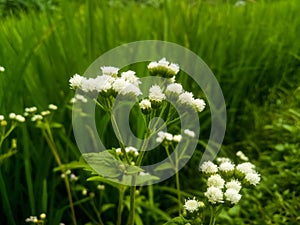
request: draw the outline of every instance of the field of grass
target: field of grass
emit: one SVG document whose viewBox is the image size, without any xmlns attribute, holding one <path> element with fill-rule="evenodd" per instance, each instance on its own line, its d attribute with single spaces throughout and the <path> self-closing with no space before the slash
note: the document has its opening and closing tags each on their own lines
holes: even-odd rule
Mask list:
<svg viewBox="0 0 300 225">
<path fill-rule="evenodd" d="M 108 1 L 69 1 L 63 0 L 53 9 L 26 12 L 0 18 L 0 66 L 5 67 L 5 71 L 0 73 L 0 115 L 7 117 L 10 112 L 22 114 L 25 107 L 36 106 L 43 111 L 51 102 L 59 107 L 52 120 L 62 124 L 61 128 L 54 129 L 53 134 L 57 150 L 63 163 L 68 163 L 79 158 L 80 154 L 75 143 L 72 131 L 70 100 L 74 94 L 69 87 L 69 78 L 76 73 L 82 74 L 95 59 L 105 52 L 124 43 L 142 40 L 162 40 L 176 43 L 191 50 L 204 60 L 214 73 L 220 84 L 226 101 L 228 122 L 223 148 L 219 155 L 233 157 L 236 151 L 241 150 L 256 164 L 262 176 L 261 184 L 254 190 L 245 193 L 239 205 L 221 213 L 217 224 L 299 224 L 300 220 L 299 172 L 297 168 L 300 157 L 299 151 L 300 103 L 299 91 L 300 83 L 300 18 L 298 14 L 300 7 L 298 0 L 260 1 L 241 7 L 219 1 L 161 1 L 157 4 L 143 4 L 135 2 L 124 4 L 108 4 Z M 33 123 L 27 122 L 17 127 L 4 142 L 0 150 L 0 154 L 6 154 L 10 148 L 12 139 L 17 138 L 17 152 L 10 157 L 0 161 L 0 204 L 1 224 L 17 225 L 24 224 L 25 219 L 32 215 L 47 214 L 47 224 L 54 225 L 61 223 L 72 224 L 66 189 L 59 173 L 52 171 L 57 165 L 40 129 L 35 128 Z M 78 224 L 95 224 L 88 215 L 97 218 L 97 214 L 93 212 L 94 203 L 98 208 L 99 201 L 90 200 L 89 195 L 83 197 L 80 193 L 85 188 L 101 197 L 106 206 L 103 212 L 103 220 L 114 221 L 115 206 L 118 201 L 115 189 L 107 186 L 104 194 L 98 194 L 96 184 L 86 181 L 86 172 L 76 171 L 80 175 L 80 184 L 74 198 Z M 155 204 L 143 208 L 142 198 L 137 200 L 139 215 L 143 219 L 143 224 L 163 224 L 176 213 L 174 178 L 153 186 Z M 198 169 L 200 154 L 196 153 L 192 159 L 180 173 L 183 193 L 196 193 L 202 190 L 200 175 L 195 176 L 194 171 Z M 205 143 L 210 130 L 210 123 L 207 122 L 201 127 Z M 129 199 L 125 199 L 124 208 L 128 206 Z M 194 94 L 200 91 L 192 87 Z M 204 113 L 203 118 L 210 116 Z"/>
</svg>

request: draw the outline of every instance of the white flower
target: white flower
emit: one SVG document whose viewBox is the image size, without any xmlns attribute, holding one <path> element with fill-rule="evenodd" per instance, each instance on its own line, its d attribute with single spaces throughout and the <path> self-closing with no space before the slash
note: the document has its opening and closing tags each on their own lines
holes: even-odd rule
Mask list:
<svg viewBox="0 0 300 225">
<path fill-rule="evenodd" d="M 82 101 L 80 102 L 86 103 L 88 101 L 87 98 L 86 99 L 83 95 L 77 94 L 76 93 L 75 97 L 70 100 L 71 103 L 76 103 L 78 101 Z"/>
<path fill-rule="evenodd" d="M 102 74 L 104 75 L 108 75 L 114 77 L 116 77 L 118 73 L 119 69 L 120 68 L 109 66 L 103 66 L 102 68 L 101 66 Z"/>
<path fill-rule="evenodd" d="M 231 160 L 229 158 L 225 157 L 218 157 L 217 159 L 216 157 L 216 161 L 219 163 L 227 162 L 231 162 Z"/>
<path fill-rule="evenodd" d="M 198 202 L 195 198 L 195 196 L 193 199 L 185 200 L 184 208 L 188 211 L 192 213 L 195 211 L 197 211 L 200 206 L 199 200 Z"/>
<path fill-rule="evenodd" d="M 146 110 L 151 109 L 151 102 L 147 99 L 143 99 L 139 104 L 139 105 L 142 110 Z"/>
<path fill-rule="evenodd" d="M 112 85 L 113 90 L 114 90 L 118 93 L 119 93 L 129 85 L 129 81 L 128 83 L 125 79 L 121 78 L 116 78 L 113 84 Z"/>
<path fill-rule="evenodd" d="M 92 92 L 96 90 L 96 83 L 94 78 L 87 78 L 89 79 L 84 79 L 81 84 L 81 87 L 79 87 L 82 91 L 87 92 Z"/>
<path fill-rule="evenodd" d="M 170 62 L 165 59 L 167 58 L 163 58 L 157 62 L 154 61 L 154 62 L 149 63 L 148 68 L 150 71 L 151 73 L 151 70 L 155 70 L 165 73 L 163 74 L 170 78 L 178 73 L 180 69 L 178 65 L 174 63 L 170 63 Z"/>
<path fill-rule="evenodd" d="M 158 66 L 166 67 L 167 68 L 169 64 L 169 62 L 165 59 L 167 58 L 163 58 L 159 61 L 158 62 Z"/>
<path fill-rule="evenodd" d="M 32 123 L 33 122 L 38 121 L 43 119 L 43 116 L 42 116 L 38 114 L 37 114 L 35 115 L 31 118 Z"/>
<path fill-rule="evenodd" d="M 162 92 L 161 88 L 157 85 L 153 85 L 149 90 L 149 99 L 152 101 L 159 102 L 163 101 L 166 97 L 164 93 Z"/>
<path fill-rule="evenodd" d="M 139 153 L 137 149 L 135 147 L 129 146 L 130 147 L 126 147 L 125 150 L 127 153 L 132 153 L 136 156 L 140 154 Z"/>
<path fill-rule="evenodd" d="M 219 165 L 219 169 L 220 171 L 229 172 L 234 170 L 235 165 L 233 163 L 229 162 L 224 162 Z"/>
<path fill-rule="evenodd" d="M 174 74 L 177 74 L 178 73 L 180 69 L 178 65 L 178 64 L 171 63 L 168 68 L 174 72 Z"/>
<path fill-rule="evenodd" d="M 246 163 L 242 163 L 236 166 L 236 169 L 242 173 L 244 174 L 253 173 L 254 171 L 255 166 L 252 163 L 248 162 L 244 162 Z"/>
<path fill-rule="evenodd" d="M 234 179 L 230 181 L 225 184 L 225 187 L 228 189 L 233 189 L 237 191 L 238 192 L 240 191 L 242 186 L 241 185 L 240 181 L 236 180 L 235 181 Z"/>
<path fill-rule="evenodd" d="M 166 139 L 168 141 L 172 141 L 173 139 L 173 135 L 167 132 L 160 131 L 159 133 L 158 131 L 158 137 L 156 138 L 156 142 L 160 143 Z"/>
<path fill-rule="evenodd" d="M 0 66 L 0 72 L 4 72 L 5 70 L 6 69 L 2 66 Z"/>
<path fill-rule="evenodd" d="M 134 71 L 128 70 L 130 71 L 128 71 L 121 73 L 121 78 L 122 78 L 126 81 L 127 81 L 132 84 L 136 86 L 137 86 L 142 82 L 138 80 L 140 79 L 136 76 Z"/>
<path fill-rule="evenodd" d="M 178 95 L 182 93 L 183 89 L 182 85 L 178 83 L 171 83 L 173 84 L 169 84 L 166 89 L 166 93 L 173 93 L 178 94 Z"/>
<path fill-rule="evenodd" d="M 16 114 L 14 113 L 10 113 L 9 116 L 10 119 L 15 119 L 16 118 Z"/>
<path fill-rule="evenodd" d="M 174 135 L 173 137 L 173 141 L 176 142 L 180 142 L 182 138 L 182 136 L 180 135 Z"/>
<path fill-rule="evenodd" d="M 218 166 L 212 162 L 211 161 L 207 161 L 203 163 L 200 167 L 200 168 L 203 173 L 209 173 L 207 174 L 216 173 L 218 172 Z"/>
<path fill-rule="evenodd" d="M 136 97 L 140 95 L 142 95 L 142 93 L 140 89 L 136 86 L 130 83 L 129 84 L 129 85 L 125 87 L 125 88 L 121 90 L 120 94 L 124 95 L 131 94 L 135 96 Z"/>
<path fill-rule="evenodd" d="M 205 108 L 206 104 L 203 99 L 195 99 L 191 102 L 193 102 L 193 105 L 197 112 L 202 112 Z"/>
<path fill-rule="evenodd" d="M 29 113 L 33 113 L 37 111 L 37 107 L 33 106 L 34 107 L 29 107 L 25 108 L 25 112 Z"/>
<path fill-rule="evenodd" d="M 261 177 L 260 179 L 260 174 L 257 173 L 257 172 L 254 172 L 246 174 L 245 178 L 247 182 L 248 181 L 251 185 L 257 185 L 260 181 Z"/>
<path fill-rule="evenodd" d="M 71 175 L 70 173 L 70 180 L 75 182 L 76 181 L 79 179 L 76 175 L 72 173 Z"/>
<path fill-rule="evenodd" d="M 228 201 L 232 204 L 237 204 L 241 198 L 241 194 L 239 194 L 239 192 L 237 190 L 229 188 L 229 189 L 226 190 L 224 194 L 226 200 Z"/>
<path fill-rule="evenodd" d="M 40 214 L 40 217 L 43 221 L 46 217 L 46 214 L 45 213 L 41 213 L 43 214 Z"/>
<path fill-rule="evenodd" d="M 81 88 L 82 83 L 86 80 L 86 78 L 79 75 L 80 74 L 77 74 L 73 75 L 69 80 L 70 86 L 72 89 Z"/>
<path fill-rule="evenodd" d="M 4 120 L 6 118 L 2 115 L 0 115 L 0 121 Z"/>
<path fill-rule="evenodd" d="M 24 117 L 21 115 L 16 115 L 15 119 L 17 119 L 15 120 L 21 123 L 25 122 L 25 117 Z"/>
<path fill-rule="evenodd" d="M 193 108 L 194 102 L 193 93 L 189 92 L 185 92 L 180 94 L 178 99 L 179 103 L 184 104 L 190 106 L 192 106 Z"/>
<path fill-rule="evenodd" d="M 214 174 L 216 175 L 212 175 L 208 178 L 207 182 L 207 186 L 210 187 L 212 186 L 215 187 L 222 189 L 224 187 L 225 181 L 219 174 Z"/>
<path fill-rule="evenodd" d="M 195 132 L 191 130 L 187 129 L 185 129 L 184 131 L 184 135 L 185 134 L 190 137 L 193 138 L 195 137 Z"/>
<path fill-rule="evenodd" d="M 213 187 L 208 187 L 207 191 L 203 194 L 209 199 L 207 200 L 213 204 L 219 203 L 223 203 L 223 194 L 222 190 L 216 187 L 215 187 L 211 186 Z"/>
<path fill-rule="evenodd" d="M 237 155 L 241 160 L 245 161 L 248 161 L 249 160 L 247 156 L 241 151 L 239 151 L 236 153 L 236 157 Z"/>
<path fill-rule="evenodd" d="M 59 108 L 57 106 L 53 104 L 49 104 L 48 107 L 50 110 L 57 110 Z"/>
<path fill-rule="evenodd" d="M 50 114 L 51 112 L 48 110 L 44 110 L 46 111 L 42 111 L 41 114 L 42 116 L 46 116 Z"/>
<path fill-rule="evenodd" d="M 95 81 L 94 86 L 94 90 L 98 92 L 98 93 L 102 92 L 106 92 L 110 90 L 112 87 L 113 82 L 114 84 L 115 78 L 108 75 L 100 75 L 102 76 L 98 76 L 93 80 Z"/>
<path fill-rule="evenodd" d="M 247 5 L 246 4 L 246 2 L 242 0 L 238 0 L 234 5 L 235 7 L 239 7 Z"/>
</svg>

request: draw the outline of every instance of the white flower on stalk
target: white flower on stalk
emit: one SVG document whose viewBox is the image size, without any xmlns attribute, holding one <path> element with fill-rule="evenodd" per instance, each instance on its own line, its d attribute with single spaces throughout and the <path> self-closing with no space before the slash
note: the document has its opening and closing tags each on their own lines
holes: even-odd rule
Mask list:
<svg viewBox="0 0 300 225">
<path fill-rule="evenodd" d="M 80 74 L 77 74 L 73 75 L 69 80 L 70 86 L 72 89 L 81 88 L 82 84 L 86 79 L 86 78 L 79 75 Z"/>
<path fill-rule="evenodd" d="M 260 182 L 261 178 L 260 179 L 260 174 L 256 173 L 258 172 L 253 172 L 251 173 L 247 173 L 245 177 L 245 180 L 250 183 L 250 184 L 255 186 Z"/>
<path fill-rule="evenodd" d="M 150 110 L 151 108 L 151 104 L 150 100 L 146 99 L 143 99 L 139 104 L 140 108 L 143 110 Z"/>
<path fill-rule="evenodd" d="M 29 113 L 33 113 L 37 111 L 37 107 L 33 106 L 34 107 L 29 107 L 25 108 L 25 112 Z"/>
<path fill-rule="evenodd" d="M 236 153 L 236 157 L 237 155 L 241 160 L 245 161 L 248 161 L 249 160 L 247 156 L 241 151 L 239 151 Z"/>
<path fill-rule="evenodd" d="M 224 187 L 225 181 L 219 174 L 213 174 L 215 175 L 211 175 L 208 179 L 207 182 L 207 186 L 209 187 L 213 187 L 211 186 L 221 189 Z"/>
<path fill-rule="evenodd" d="M 48 107 L 50 110 L 57 110 L 59 108 L 57 106 L 53 104 L 49 104 Z"/>
<path fill-rule="evenodd" d="M 136 97 L 140 95 L 142 95 L 142 93 L 140 89 L 138 89 L 140 88 L 130 83 L 126 86 L 126 87 L 122 89 L 120 93 L 121 95 L 125 95 L 129 94 L 130 95 L 134 95 Z"/>
<path fill-rule="evenodd" d="M 108 75 L 100 75 L 102 76 L 97 76 L 94 80 L 94 90 L 98 92 L 98 93 L 103 92 L 108 92 L 112 87 L 113 82 L 114 84 L 115 78 Z"/>
<path fill-rule="evenodd" d="M 208 187 L 207 191 L 204 194 L 208 199 L 209 202 L 213 204 L 219 203 L 223 203 L 224 202 L 223 199 L 223 193 L 221 189 L 213 186 L 209 187 Z"/>
<path fill-rule="evenodd" d="M 241 182 L 237 180 L 233 179 L 232 180 L 226 183 L 225 186 L 227 189 L 233 189 L 237 191 L 238 192 L 241 190 L 242 186 L 241 187 Z"/>
<path fill-rule="evenodd" d="M 196 137 L 195 136 L 195 132 L 191 130 L 187 129 L 185 129 L 184 132 L 184 134 L 192 138 Z"/>
<path fill-rule="evenodd" d="M 135 155 L 136 156 L 140 155 L 139 154 L 138 150 L 134 147 L 130 146 L 128 147 L 126 147 L 125 150 L 127 153 L 131 153 Z"/>
<path fill-rule="evenodd" d="M 178 100 L 180 104 L 189 105 L 187 106 L 192 106 L 192 107 L 194 106 L 194 102 L 193 93 L 189 92 L 186 91 L 186 92 L 181 93 L 179 96 Z"/>
<path fill-rule="evenodd" d="M 174 135 L 173 137 L 173 141 L 176 142 L 180 142 L 182 139 L 182 135 Z"/>
<path fill-rule="evenodd" d="M 31 120 L 32 122 L 39 121 L 43 119 L 43 116 L 38 114 L 35 114 L 37 115 L 32 116 Z"/>
<path fill-rule="evenodd" d="M 178 95 L 182 93 L 183 92 L 183 88 L 181 84 L 177 83 L 171 83 L 173 84 L 169 84 L 166 89 L 166 93 L 171 93 L 178 94 Z"/>
<path fill-rule="evenodd" d="M 165 94 L 162 92 L 161 88 L 157 85 L 153 85 L 149 90 L 149 97 L 150 101 L 161 102 L 166 98 Z"/>
<path fill-rule="evenodd" d="M 97 90 L 96 85 L 95 79 L 93 78 L 90 78 L 83 80 L 81 84 L 81 87 L 79 87 L 82 91 L 87 92 L 92 92 Z"/>
<path fill-rule="evenodd" d="M 41 114 L 42 116 L 46 116 L 52 113 L 48 110 L 44 110 L 46 111 L 42 111 Z"/>
<path fill-rule="evenodd" d="M 198 210 L 201 207 L 203 207 L 203 203 L 196 200 L 195 196 L 193 199 L 189 199 L 187 200 L 185 199 L 184 209 L 191 213 L 193 213 L 193 212 Z"/>
<path fill-rule="evenodd" d="M 222 162 L 219 166 L 219 170 L 225 172 L 229 172 L 234 170 L 235 166 L 233 163 L 229 162 Z"/>
<path fill-rule="evenodd" d="M 238 164 L 236 167 L 237 170 L 246 175 L 246 174 L 251 173 L 255 172 L 254 171 L 255 166 L 251 163 L 250 162 L 246 162 L 244 163 Z"/>
<path fill-rule="evenodd" d="M 217 159 L 216 157 L 216 161 L 219 163 L 227 162 L 231 162 L 231 160 L 229 158 L 225 157 L 218 157 Z"/>
<path fill-rule="evenodd" d="M 226 200 L 230 202 L 232 204 L 236 204 L 240 201 L 241 197 L 241 193 L 240 195 L 239 193 L 236 189 L 232 189 L 230 188 L 226 190 L 224 194 Z"/>
<path fill-rule="evenodd" d="M 197 112 L 201 112 L 205 109 L 206 105 L 205 101 L 202 99 L 193 99 L 193 105 L 195 109 Z"/>
<path fill-rule="evenodd" d="M 159 133 L 158 131 L 158 137 L 156 138 L 156 142 L 160 143 L 164 141 L 164 140 L 171 141 L 173 140 L 173 135 L 167 132 L 160 131 Z"/>
<path fill-rule="evenodd" d="M 141 82 L 137 76 L 136 76 L 134 71 L 128 70 L 130 71 L 122 72 L 121 74 L 121 78 L 122 78 L 126 81 L 127 81 L 132 84 L 136 86 L 139 86 L 137 85 L 141 84 Z"/>
<path fill-rule="evenodd" d="M 157 62 L 150 62 L 148 66 L 150 73 L 157 73 L 169 78 L 173 77 L 174 76 L 178 73 L 180 69 L 178 65 L 174 63 L 170 63 L 170 62 L 165 59 L 167 58 L 163 58 Z"/>
<path fill-rule="evenodd" d="M 200 168 L 203 173 L 210 174 L 217 173 L 218 171 L 218 166 L 212 162 L 211 161 L 207 161 L 203 163 L 200 167 Z"/>
<path fill-rule="evenodd" d="M 113 90 L 117 92 L 118 93 L 119 93 L 129 85 L 129 81 L 128 83 L 125 79 L 121 78 L 116 78 L 112 85 Z"/>
<path fill-rule="evenodd" d="M 71 175 L 70 173 L 70 180 L 75 182 L 76 181 L 79 179 L 76 175 L 72 173 Z"/>
<path fill-rule="evenodd" d="M 4 115 L 0 115 L 0 121 L 1 121 L 5 119 Z"/>
<path fill-rule="evenodd" d="M 5 70 L 6 69 L 2 66 L 0 66 L 0 72 L 4 72 Z"/>
<path fill-rule="evenodd" d="M 102 66 L 101 68 L 103 76 L 104 75 L 108 75 L 114 77 L 116 77 L 118 73 L 119 69 L 120 68 L 109 66 Z"/>
<path fill-rule="evenodd" d="M 16 118 L 16 114 L 14 113 L 10 113 L 9 116 L 10 119 L 15 119 Z"/>
<path fill-rule="evenodd" d="M 21 115 L 16 115 L 15 118 L 15 120 L 21 123 L 25 122 L 25 117 L 24 117 Z"/>
</svg>

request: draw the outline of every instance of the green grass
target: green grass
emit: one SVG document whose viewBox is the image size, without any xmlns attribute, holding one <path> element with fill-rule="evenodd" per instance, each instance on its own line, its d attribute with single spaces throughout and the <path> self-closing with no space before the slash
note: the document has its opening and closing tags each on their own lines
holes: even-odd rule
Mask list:
<svg viewBox="0 0 300 225">
<path fill-rule="evenodd" d="M 31 12 L 14 17 L 0 18 L 0 64 L 6 68 L 5 72 L 0 74 L 0 114 L 6 115 L 10 112 L 22 113 L 25 107 L 34 105 L 45 109 L 49 103 L 56 103 L 60 108 L 55 116 L 57 121 L 64 124 L 66 130 L 56 131 L 56 140 L 64 163 L 78 157 L 76 146 L 72 140 L 71 113 L 66 106 L 73 93 L 68 88 L 69 77 L 75 73 L 83 74 L 85 70 L 95 59 L 106 51 L 127 42 L 151 39 L 164 40 L 177 43 L 190 49 L 202 58 L 214 72 L 223 90 L 228 110 L 228 127 L 225 142 L 228 146 L 239 142 L 244 147 L 256 141 L 248 134 L 255 131 L 258 126 L 262 126 L 261 116 L 253 113 L 254 107 L 274 100 L 267 97 L 269 93 L 280 88 L 293 88 L 300 84 L 300 39 L 300 18 L 298 14 L 300 7 L 297 0 L 269 2 L 257 2 L 244 7 L 236 8 L 229 4 L 210 4 L 200 1 L 166 1 L 157 7 L 131 3 L 124 6 L 108 6 L 105 1 L 88 0 L 85 4 L 64 0 L 56 10 L 52 11 Z M 18 137 L 18 153 L 1 165 L 0 189 L 3 195 L 0 206 L 1 217 L 9 224 L 20 224 L 29 216 L 47 210 L 49 217 L 49 224 L 57 224 L 62 218 L 69 220 L 67 215 L 63 215 L 67 201 L 59 175 L 52 171 L 55 164 L 51 154 L 44 141 L 40 139 L 41 134 L 31 126 L 22 125 L 12 136 Z M 264 147 L 258 146 L 255 152 L 249 147 L 248 153 L 257 159 Z M 273 219 L 269 218 L 256 224 L 281 224 Z M 187 189 L 195 189 L 192 182 L 187 181 L 183 186 Z M 244 212 L 242 221 L 248 221 L 254 216 Z M 184 175 L 193 174 L 196 168 L 184 169 Z M 203 129 L 204 137 L 209 130 L 209 123 Z M 197 167 L 197 158 L 189 164 Z M 195 93 L 198 87 L 192 87 Z M 228 149 L 235 149 L 235 144 Z M 268 111 L 265 107 L 261 113 Z M 253 209 L 252 214 L 259 213 Z"/>
</svg>

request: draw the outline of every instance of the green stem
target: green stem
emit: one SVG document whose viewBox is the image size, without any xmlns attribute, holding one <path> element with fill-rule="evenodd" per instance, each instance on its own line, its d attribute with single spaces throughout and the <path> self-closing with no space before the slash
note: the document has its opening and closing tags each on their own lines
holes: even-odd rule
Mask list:
<svg viewBox="0 0 300 225">
<path fill-rule="evenodd" d="M 178 207 L 178 213 L 180 217 L 181 214 L 181 195 L 180 184 L 179 177 L 179 173 L 176 169 L 177 173 L 176 171 L 176 187 L 177 191 Z M 176 162 L 176 166 L 177 168 L 177 164 Z"/>
<path fill-rule="evenodd" d="M 63 165 L 61 161 L 55 144 L 51 131 L 50 127 L 48 123 L 45 123 L 45 128 L 41 130 L 43 131 L 43 135 L 45 138 L 49 146 L 57 164 L 58 164 L 58 166 L 62 168 Z M 70 185 L 69 181 L 67 176 L 64 176 L 64 180 L 67 192 L 67 194 L 71 211 L 73 224 L 76 225 L 77 225 L 75 212 L 73 203 Z"/>
<path fill-rule="evenodd" d="M 124 187 L 120 187 L 119 190 L 119 199 L 117 213 L 117 223 L 116 223 L 117 225 L 121 225 L 122 215 L 123 208 L 123 204 L 125 189 Z"/>
</svg>

